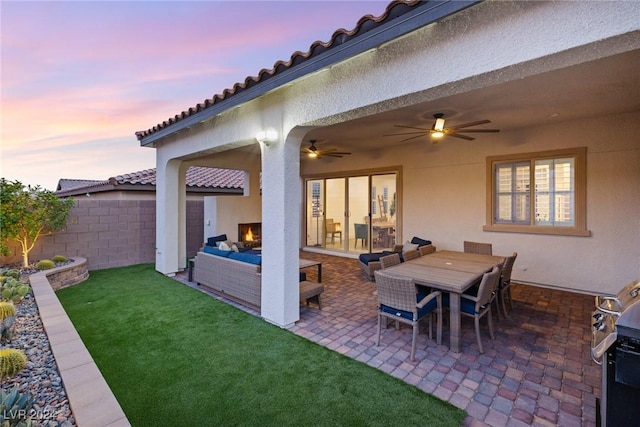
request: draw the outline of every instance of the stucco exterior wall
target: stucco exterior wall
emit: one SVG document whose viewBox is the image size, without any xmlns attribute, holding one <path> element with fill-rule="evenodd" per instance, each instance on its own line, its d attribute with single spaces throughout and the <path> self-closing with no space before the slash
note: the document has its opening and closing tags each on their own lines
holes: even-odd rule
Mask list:
<svg viewBox="0 0 640 427">
<path fill-rule="evenodd" d="M 544 80 L 545 73 L 640 48 L 637 6 L 632 2 L 545 2 L 487 1 L 340 63 L 334 64 L 184 129 L 155 141 L 159 179 L 158 239 L 164 239 L 162 254 L 156 258 L 156 269 L 168 275 L 177 270 L 182 258 L 171 246 L 181 232 L 178 211 L 181 196 L 177 188 L 177 164 L 196 164 L 200 161 L 225 162 L 228 151 L 256 145 L 256 132 L 273 127 L 279 134 L 277 143 L 248 153 L 247 159 L 262 157 L 263 186 L 262 211 L 263 232 L 273 243 L 263 256 L 263 291 L 271 299 L 262 303 L 264 318 L 282 326 L 298 319 L 287 306 L 296 302 L 297 249 L 290 244 L 304 234 L 302 212 L 298 149 L 306 131 L 380 113 L 393 112 L 402 107 L 438 100 L 438 107 L 455 109 L 455 95 L 475 100 L 480 111 L 484 100 L 473 98 L 475 90 L 503 86 L 531 76 Z M 638 184 L 638 112 L 576 120 L 589 115 L 587 105 L 573 118 L 565 116 L 559 124 L 541 117 L 530 120 L 522 127 L 467 143 L 450 138 L 435 146 L 423 141 L 397 145 L 391 150 L 355 151 L 346 162 L 301 163 L 301 174 L 402 166 L 402 240 L 416 235 L 432 239 L 441 249 L 461 249 L 463 240 L 492 241 L 496 253 L 520 253 L 513 276 L 517 280 L 591 292 L 613 292 L 639 276 Z M 572 237 L 483 232 L 486 201 L 486 156 L 587 146 L 587 225 L 593 234 L 589 237 Z M 216 201 L 218 232 L 235 231 L 237 211 L 244 210 L 246 201 L 234 201 L 225 209 Z M 511 96 L 495 108 L 514 109 L 527 96 L 526 88 L 521 99 Z M 244 168 L 245 159 L 236 160 L 235 168 Z M 612 212 L 621 212 L 621 220 L 612 218 Z M 282 319 L 278 314 L 290 310 Z"/>
<path fill-rule="evenodd" d="M 463 240 L 492 242 L 495 254 L 508 255 L 515 251 L 519 254 L 513 273 L 514 280 L 595 293 L 615 293 L 624 285 L 640 277 L 640 144 L 636 141 L 640 128 L 640 111 L 603 118 L 586 119 L 547 125 L 518 131 L 505 132 L 468 142 L 447 137 L 436 146 L 424 138 L 380 153 L 352 155 L 348 164 L 372 167 L 384 167 L 390 164 L 401 164 L 403 172 L 403 219 L 402 241 L 418 236 L 431 239 L 439 249 L 462 250 Z M 533 152 L 580 146 L 587 146 L 587 224 L 591 237 L 556 236 L 484 231 L 486 202 L 486 157 L 501 154 Z M 338 172 L 345 167 L 343 163 L 304 162 L 302 173 Z M 603 129 L 601 120 L 619 125 Z"/>
</svg>

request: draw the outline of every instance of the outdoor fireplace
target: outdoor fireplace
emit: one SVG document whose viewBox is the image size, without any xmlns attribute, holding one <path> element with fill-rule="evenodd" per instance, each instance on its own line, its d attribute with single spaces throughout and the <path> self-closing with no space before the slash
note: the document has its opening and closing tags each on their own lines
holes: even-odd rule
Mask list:
<svg viewBox="0 0 640 427">
<path fill-rule="evenodd" d="M 260 221 L 255 223 L 248 223 L 238 224 L 238 241 L 243 243 L 246 246 L 253 247 L 257 247 L 261 246 L 261 225 Z"/>
</svg>

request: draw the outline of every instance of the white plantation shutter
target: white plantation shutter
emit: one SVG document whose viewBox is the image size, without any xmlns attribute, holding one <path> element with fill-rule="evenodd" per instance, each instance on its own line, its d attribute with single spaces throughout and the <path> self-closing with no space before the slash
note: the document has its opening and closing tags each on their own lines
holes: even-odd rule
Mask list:
<svg viewBox="0 0 640 427">
<path fill-rule="evenodd" d="M 559 158 L 500 163 L 496 163 L 494 175 L 495 190 L 494 223 L 499 224 L 514 224 L 546 226 L 571 227 L 575 225 L 575 158 Z M 535 203 L 532 210 L 531 199 Z M 532 166 L 535 173 L 531 174 Z"/>
</svg>

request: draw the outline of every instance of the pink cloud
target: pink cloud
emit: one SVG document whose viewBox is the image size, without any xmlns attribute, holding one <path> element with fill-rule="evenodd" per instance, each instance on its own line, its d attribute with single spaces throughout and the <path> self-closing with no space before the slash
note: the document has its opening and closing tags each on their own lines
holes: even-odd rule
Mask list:
<svg viewBox="0 0 640 427">
<path fill-rule="evenodd" d="M 60 169 L 75 175 L 66 177 L 101 179 L 83 174 L 100 170 L 103 177 L 129 172 L 125 169 L 102 174 L 102 169 L 124 166 L 124 162 L 105 163 L 117 145 L 117 152 L 130 151 L 131 171 L 153 167 L 154 150 L 141 149 L 134 135 L 134 131 L 147 129 L 258 73 L 262 68 L 271 69 L 277 60 L 287 61 L 294 51 L 306 51 L 315 40 L 327 41 L 337 28 L 353 29 L 359 18 L 368 13 L 382 14 L 386 2 L 320 2 L 316 1 L 222 2 L 142 2 L 3 2 L 1 34 L 2 70 L 1 80 L 2 152 L 2 175 L 13 174 L 27 183 L 36 184 L 35 179 L 58 179 Z M 82 168 L 99 158 L 99 165 Z M 136 157 L 142 159 L 139 166 L 134 166 Z"/>
</svg>

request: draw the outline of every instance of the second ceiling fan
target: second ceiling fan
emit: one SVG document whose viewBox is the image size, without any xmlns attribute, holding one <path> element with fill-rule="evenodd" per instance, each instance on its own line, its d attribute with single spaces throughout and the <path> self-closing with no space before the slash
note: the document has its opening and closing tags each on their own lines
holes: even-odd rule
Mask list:
<svg viewBox="0 0 640 427">
<path fill-rule="evenodd" d="M 413 129 L 413 131 L 383 135 L 386 136 L 409 136 L 401 141 L 402 142 L 425 136 L 431 136 L 433 144 L 437 144 L 443 136 L 450 136 L 471 141 L 476 139 L 468 135 L 464 135 L 464 133 L 496 133 L 500 131 L 499 129 L 467 129 L 471 127 L 491 123 L 490 120 L 481 120 L 448 127 L 445 127 L 445 121 L 443 113 L 434 114 L 435 121 L 434 125 L 430 128 L 400 125 L 395 125 L 396 127 L 408 129 Z"/>
<path fill-rule="evenodd" d="M 346 155 L 350 155 L 350 152 L 341 152 L 334 148 L 326 149 L 318 149 L 316 144 L 320 140 L 309 139 L 310 147 L 301 150 L 301 155 L 314 159 L 324 157 L 326 156 L 331 157 L 336 157 L 340 158 Z"/>
</svg>

